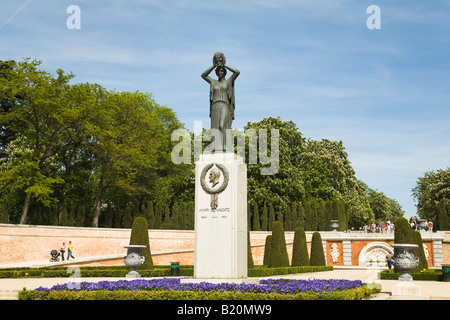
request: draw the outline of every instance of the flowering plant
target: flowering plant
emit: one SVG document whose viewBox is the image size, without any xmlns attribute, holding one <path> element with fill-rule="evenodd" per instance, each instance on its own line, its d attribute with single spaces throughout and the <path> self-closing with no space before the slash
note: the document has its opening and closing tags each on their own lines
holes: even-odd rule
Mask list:
<svg viewBox="0 0 450 320">
<path fill-rule="evenodd" d="M 264 293 L 293 294 L 303 292 L 310 292 L 323 293 L 335 291 L 340 291 L 357 288 L 366 285 L 359 280 L 344 280 L 340 279 L 324 280 L 317 279 L 313 280 L 270 279 L 261 280 L 259 284 L 249 284 L 243 283 L 239 284 L 229 283 L 223 283 L 215 284 L 206 282 L 196 283 L 181 283 L 179 278 L 161 278 L 149 280 L 140 279 L 134 280 L 102 281 L 96 283 L 88 282 L 77 283 L 77 287 L 70 283 L 59 284 L 49 288 L 38 287 L 35 291 L 44 291 L 48 292 L 53 291 L 73 290 L 78 291 L 109 290 L 109 291 L 120 290 L 138 291 L 165 290 L 170 290 L 202 292 L 241 292 Z"/>
</svg>

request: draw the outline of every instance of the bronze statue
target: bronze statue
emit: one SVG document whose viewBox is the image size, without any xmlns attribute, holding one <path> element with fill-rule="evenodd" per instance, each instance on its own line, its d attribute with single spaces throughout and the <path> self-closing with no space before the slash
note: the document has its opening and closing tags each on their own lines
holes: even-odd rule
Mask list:
<svg viewBox="0 0 450 320">
<path fill-rule="evenodd" d="M 226 65 L 226 60 L 224 54 L 221 52 L 215 52 L 213 59 L 213 65 L 202 73 L 202 78 L 210 84 L 210 107 L 211 129 L 218 129 L 222 134 L 222 141 L 219 141 L 222 150 L 226 150 L 226 130 L 231 128 L 232 121 L 234 120 L 235 101 L 234 94 L 234 82 L 240 73 L 238 69 Z M 217 81 L 208 76 L 214 68 L 217 76 L 219 77 Z M 227 79 L 225 79 L 228 68 L 233 74 Z"/>
</svg>

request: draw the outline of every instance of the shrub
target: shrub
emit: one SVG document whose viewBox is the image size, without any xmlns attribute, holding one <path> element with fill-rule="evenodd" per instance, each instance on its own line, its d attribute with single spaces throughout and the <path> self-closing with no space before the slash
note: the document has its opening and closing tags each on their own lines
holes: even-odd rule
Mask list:
<svg viewBox="0 0 450 320">
<path fill-rule="evenodd" d="M 436 269 L 423 269 L 425 270 L 421 270 L 418 272 L 413 272 L 409 274 L 413 277 L 413 280 L 436 281 L 442 281 L 443 277 L 442 274 L 442 270 Z M 398 277 L 402 274 L 400 273 L 396 273 L 393 268 L 389 270 L 385 270 L 380 273 L 380 278 L 384 280 L 398 280 Z"/>
<path fill-rule="evenodd" d="M 272 242 L 271 255 L 269 263 L 270 267 L 289 267 L 289 259 L 286 244 L 284 230 L 283 225 L 281 221 L 275 221 L 273 225 L 272 232 Z"/>
<path fill-rule="evenodd" d="M 247 256 L 248 268 L 252 268 L 254 267 L 254 263 L 252 254 L 250 238 L 250 233 L 248 230 L 247 235 Z"/>
<path fill-rule="evenodd" d="M 263 261 L 263 265 L 268 266 L 270 265 L 271 254 L 272 250 L 272 235 L 267 235 L 265 242 L 265 247 Z"/>
<path fill-rule="evenodd" d="M 311 249 L 310 265 L 313 266 L 324 266 L 326 265 L 323 247 L 321 237 L 319 232 L 314 232 L 312 236 Z"/>
<path fill-rule="evenodd" d="M 292 261 L 291 265 L 294 266 L 309 266 L 310 264 L 309 256 L 308 252 L 307 247 L 306 237 L 304 228 L 300 227 L 299 227 L 295 229 L 295 231 L 293 245 Z"/>
<path fill-rule="evenodd" d="M 153 263 L 150 248 L 147 220 L 143 217 L 136 217 L 133 222 L 130 239 L 130 245 L 143 245 L 147 246 L 142 251 L 141 255 L 146 258 L 141 268 L 144 269 L 149 269 L 153 268 Z"/>
<path fill-rule="evenodd" d="M 418 272 L 421 270 L 428 269 L 428 263 L 425 254 L 421 235 L 419 231 L 412 231 L 413 233 L 414 238 L 415 242 L 418 246 L 415 251 L 415 255 L 419 258 L 419 262 L 418 266 L 414 269 L 413 268 L 412 272 Z"/>
<path fill-rule="evenodd" d="M 413 244 L 415 243 L 414 238 L 411 227 L 407 219 L 406 219 L 402 217 L 396 220 L 395 224 L 394 239 L 394 243 L 399 244 Z"/>
<path fill-rule="evenodd" d="M 396 220 L 395 224 L 394 239 L 394 243 L 397 244 L 415 244 L 414 234 L 409 223 L 407 219 L 406 219 L 402 217 Z M 399 271 L 394 265 L 394 268 L 395 272 L 399 272 Z M 397 251 L 396 249 L 393 251 Z M 396 255 L 397 253 L 393 254 Z"/>
</svg>

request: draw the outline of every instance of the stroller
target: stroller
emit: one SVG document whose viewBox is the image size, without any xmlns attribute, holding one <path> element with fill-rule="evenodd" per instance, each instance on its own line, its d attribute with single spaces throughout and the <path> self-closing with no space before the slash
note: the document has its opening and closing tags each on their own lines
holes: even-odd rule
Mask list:
<svg viewBox="0 0 450 320">
<path fill-rule="evenodd" d="M 59 262 L 60 260 L 59 255 L 60 257 L 60 252 L 56 250 L 51 250 L 50 255 L 51 253 L 52 258 L 48 261 L 53 262 Z"/>
</svg>

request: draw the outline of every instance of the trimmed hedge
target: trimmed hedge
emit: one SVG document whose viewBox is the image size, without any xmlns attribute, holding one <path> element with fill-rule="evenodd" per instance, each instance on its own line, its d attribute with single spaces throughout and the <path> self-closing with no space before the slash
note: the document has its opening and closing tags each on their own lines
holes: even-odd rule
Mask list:
<svg viewBox="0 0 450 320">
<path fill-rule="evenodd" d="M 307 248 L 307 244 L 305 232 L 304 228 L 298 226 L 295 230 L 293 244 L 292 257 L 292 261 L 291 266 L 310 266 L 310 261 Z"/>
<path fill-rule="evenodd" d="M 52 292 L 28 290 L 24 289 L 18 293 L 18 300 L 357 300 L 368 299 L 371 295 L 380 291 L 379 289 L 369 288 L 367 285 L 353 289 L 321 293 L 312 292 L 291 294 L 265 293 L 243 292 L 220 292 L 216 291 L 212 292 L 180 291 L 159 290 L 145 291 L 110 291 L 106 290 L 84 291 L 50 291 Z"/>
<path fill-rule="evenodd" d="M 274 221 L 272 229 L 272 242 L 270 252 L 271 254 L 269 258 L 269 267 L 287 267 L 290 265 L 289 258 L 286 245 L 285 234 L 283 225 L 281 221 Z"/>
<path fill-rule="evenodd" d="M 410 273 L 414 280 L 437 281 L 442 281 L 443 279 L 442 270 L 438 269 L 426 269 L 419 272 Z M 394 271 L 394 269 L 389 269 L 391 270 L 385 270 L 380 273 L 380 278 L 384 280 L 398 280 L 398 278 L 401 274 Z"/>
<path fill-rule="evenodd" d="M 8 269 L 0 270 L 0 278 L 43 277 L 69 277 L 71 273 L 67 273 L 68 267 L 49 267 L 47 268 L 30 268 Z M 311 266 L 288 267 L 270 268 L 263 266 L 256 266 L 253 268 L 248 268 L 248 277 L 259 277 L 290 274 L 310 272 L 327 271 L 333 271 L 333 266 Z M 80 267 L 80 277 L 124 277 L 129 271 L 129 269 L 123 266 L 111 266 L 107 267 Z M 154 266 L 153 269 L 139 269 L 138 271 L 142 277 L 164 277 L 171 276 L 171 271 L 170 266 Z M 180 267 L 180 276 L 194 276 L 194 266 L 190 265 Z"/>
<path fill-rule="evenodd" d="M 278 275 L 294 274 L 301 273 L 314 272 L 329 271 L 333 271 L 333 266 L 298 266 L 294 267 L 280 267 L 276 268 L 260 267 L 256 267 L 248 270 L 248 277 L 264 277 Z"/>
<path fill-rule="evenodd" d="M 141 265 L 142 269 L 149 269 L 153 268 L 153 262 L 151 253 L 150 248 L 149 234 L 147 220 L 143 217 L 136 217 L 133 222 L 131 232 L 130 240 L 129 245 L 145 245 L 146 247 L 142 249 L 141 255 L 145 258 L 144 262 L 142 266 Z"/>
<path fill-rule="evenodd" d="M 49 267 L 47 268 L 30 268 L 8 269 L 0 270 L 0 278 L 11 278 L 34 277 L 45 277 L 49 278 L 54 277 L 69 277 L 71 274 L 66 267 Z M 98 267 L 80 267 L 80 277 L 125 277 L 129 270 L 126 266 L 111 266 L 105 267 L 102 266 Z M 170 266 L 155 266 L 151 269 L 139 269 L 138 271 L 142 277 L 156 277 L 171 276 L 171 271 Z M 180 266 L 180 276 L 193 276 L 193 266 Z"/>
<path fill-rule="evenodd" d="M 310 265 L 313 266 L 324 266 L 326 265 L 325 256 L 323 248 L 321 236 L 319 232 L 314 232 L 312 236 L 311 244 Z"/>
</svg>

